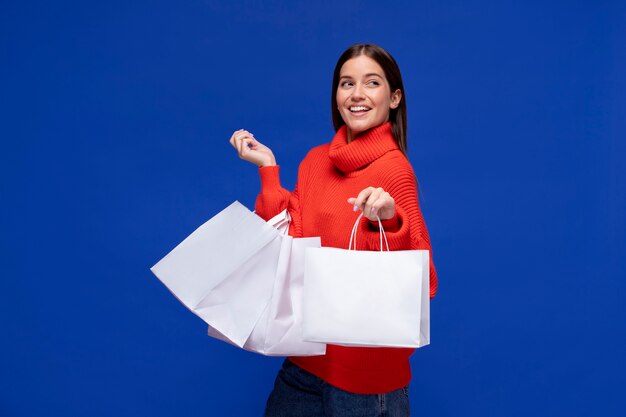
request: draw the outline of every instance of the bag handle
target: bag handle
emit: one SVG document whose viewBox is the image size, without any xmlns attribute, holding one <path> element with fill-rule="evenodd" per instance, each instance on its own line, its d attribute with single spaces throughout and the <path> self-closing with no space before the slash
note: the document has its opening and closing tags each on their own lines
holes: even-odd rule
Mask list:
<svg viewBox="0 0 626 417">
<path fill-rule="evenodd" d="M 354 243 L 354 250 L 356 250 L 356 236 L 359 222 L 363 216 L 363 212 L 361 212 L 354 224 L 351 235 L 348 250 L 352 250 L 353 241 Z M 384 236 L 384 241 L 386 245 L 387 251 L 390 251 L 386 235 L 383 228 L 382 223 L 379 217 L 377 215 L 377 220 L 379 224 L 380 246 L 380 251 L 383 252 L 383 238 Z"/>
</svg>

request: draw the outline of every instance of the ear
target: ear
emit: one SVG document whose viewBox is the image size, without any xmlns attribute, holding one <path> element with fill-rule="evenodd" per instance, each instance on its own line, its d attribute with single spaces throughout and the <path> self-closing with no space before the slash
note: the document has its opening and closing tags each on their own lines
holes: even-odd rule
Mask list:
<svg viewBox="0 0 626 417">
<path fill-rule="evenodd" d="M 390 109 L 395 109 L 398 107 L 402 97 L 402 93 L 400 89 L 396 89 L 391 95 Z"/>
</svg>

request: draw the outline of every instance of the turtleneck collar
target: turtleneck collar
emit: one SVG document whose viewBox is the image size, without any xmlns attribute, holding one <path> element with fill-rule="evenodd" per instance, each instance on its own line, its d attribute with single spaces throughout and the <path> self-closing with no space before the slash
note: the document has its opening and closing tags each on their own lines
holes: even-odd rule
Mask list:
<svg viewBox="0 0 626 417">
<path fill-rule="evenodd" d="M 357 136 L 349 143 L 347 141 L 347 125 L 342 126 L 336 133 L 330 145 L 329 152 L 329 157 L 338 169 L 345 173 L 351 172 L 364 167 L 384 154 L 392 150 L 399 149 L 392 135 L 390 121 L 371 129 Z"/>
</svg>

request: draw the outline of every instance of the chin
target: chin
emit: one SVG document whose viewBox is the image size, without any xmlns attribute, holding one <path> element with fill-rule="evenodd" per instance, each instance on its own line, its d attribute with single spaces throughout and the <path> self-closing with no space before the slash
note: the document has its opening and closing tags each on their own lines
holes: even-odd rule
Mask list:
<svg viewBox="0 0 626 417">
<path fill-rule="evenodd" d="M 375 127 L 374 125 L 368 125 L 364 126 L 362 125 L 352 126 L 348 124 L 347 126 L 353 136 L 359 135 Z"/>
</svg>

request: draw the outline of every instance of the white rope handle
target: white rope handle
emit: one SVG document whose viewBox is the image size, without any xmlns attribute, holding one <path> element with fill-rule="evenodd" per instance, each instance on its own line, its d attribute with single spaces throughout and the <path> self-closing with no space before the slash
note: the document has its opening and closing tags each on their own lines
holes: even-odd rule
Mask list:
<svg viewBox="0 0 626 417">
<path fill-rule="evenodd" d="M 362 211 L 356 220 L 354 225 L 352 229 L 348 250 L 352 250 L 353 246 L 354 241 L 354 250 L 356 250 L 356 236 L 359 222 L 363 216 L 363 212 Z M 387 251 L 390 251 L 387 238 L 383 228 L 382 223 L 379 217 L 377 215 L 377 220 L 379 224 L 380 246 L 380 251 L 383 252 L 383 237 L 386 247 Z"/>
</svg>

